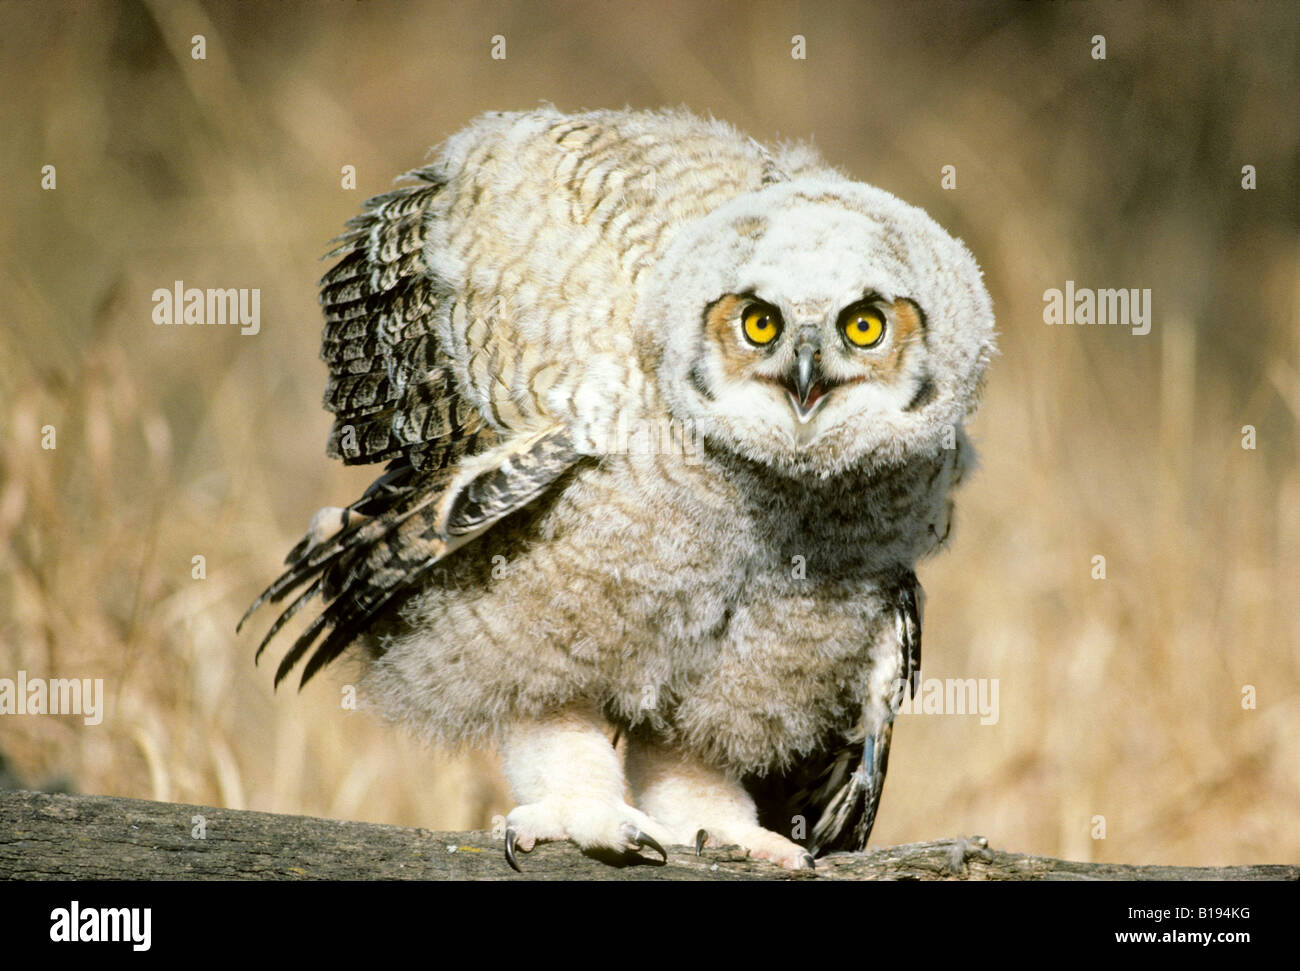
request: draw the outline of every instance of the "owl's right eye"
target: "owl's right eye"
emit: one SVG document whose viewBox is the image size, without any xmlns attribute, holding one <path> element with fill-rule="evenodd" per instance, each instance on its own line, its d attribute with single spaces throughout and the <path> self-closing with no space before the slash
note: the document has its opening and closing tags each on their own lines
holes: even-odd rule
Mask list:
<svg viewBox="0 0 1300 971">
<path fill-rule="evenodd" d="M 769 345 L 780 335 L 783 325 L 779 312 L 772 306 L 760 303 L 753 303 L 746 308 L 742 317 L 742 329 L 745 337 L 751 344 L 761 347 Z"/>
</svg>

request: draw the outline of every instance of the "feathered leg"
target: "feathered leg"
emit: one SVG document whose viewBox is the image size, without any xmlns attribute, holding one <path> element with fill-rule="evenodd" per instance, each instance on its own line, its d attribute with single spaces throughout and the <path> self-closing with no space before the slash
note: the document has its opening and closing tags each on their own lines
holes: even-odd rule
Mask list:
<svg viewBox="0 0 1300 971">
<path fill-rule="evenodd" d="M 518 722 L 511 728 L 502 744 L 503 770 L 520 805 L 511 811 L 506 819 L 505 852 L 509 864 L 518 871 L 517 851 L 529 852 L 538 841 L 570 840 L 583 849 L 633 853 L 645 847 L 668 859 L 662 844 L 672 842 L 669 831 L 654 819 L 624 802 L 624 778 L 620 761 L 605 732 L 605 721 L 593 705 L 577 704 L 543 718 Z"/>
</svg>

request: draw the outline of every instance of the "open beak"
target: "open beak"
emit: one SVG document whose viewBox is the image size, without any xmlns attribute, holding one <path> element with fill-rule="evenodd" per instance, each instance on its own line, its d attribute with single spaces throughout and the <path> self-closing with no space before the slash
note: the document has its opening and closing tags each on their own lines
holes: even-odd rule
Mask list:
<svg viewBox="0 0 1300 971">
<path fill-rule="evenodd" d="M 830 388 L 823 381 L 819 362 L 820 352 L 820 342 L 815 336 L 801 338 L 795 349 L 795 361 L 792 371 L 786 375 L 784 384 L 800 423 L 807 423 L 817 411 Z"/>
</svg>

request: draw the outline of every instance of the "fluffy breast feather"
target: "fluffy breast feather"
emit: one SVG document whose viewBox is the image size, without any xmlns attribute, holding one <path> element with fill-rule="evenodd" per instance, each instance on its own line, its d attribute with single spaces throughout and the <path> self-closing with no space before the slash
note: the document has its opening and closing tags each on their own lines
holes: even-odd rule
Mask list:
<svg viewBox="0 0 1300 971">
<path fill-rule="evenodd" d="M 952 456 L 835 483 L 818 492 L 754 468 L 740 473 L 728 456 L 711 455 L 694 464 L 672 455 L 618 455 L 574 471 L 556 494 L 460 550 L 448 569 L 407 605 L 364 684 L 383 710 L 444 743 L 493 741 L 512 718 L 536 716 L 582 696 L 597 700 L 616 724 L 674 741 L 711 762 L 750 772 L 787 764 L 851 723 L 861 712 L 871 647 L 885 621 L 879 591 L 900 568 L 920 555 L 925 520 L 943 517 Z"/>
</svg>

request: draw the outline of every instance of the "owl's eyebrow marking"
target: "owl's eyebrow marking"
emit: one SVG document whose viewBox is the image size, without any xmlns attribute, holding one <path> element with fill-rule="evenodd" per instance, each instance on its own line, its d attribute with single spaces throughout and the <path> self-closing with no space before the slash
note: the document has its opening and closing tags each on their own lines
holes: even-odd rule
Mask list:
<svg viewBox="0 0 1300 971">
<path fill-rule="evenodd" d="M 925 311 L 916 301 L 909 297 L 898 297 L 898 300 L 905 301 L 914 309 L 917 315 L 920 329 L 923 336 L 928 333 L 928 318 Z"/>
<path fill-rule="evenodd" d="M 730 294 L 725 294 L 705 305 L 701 318 L 701 323 L 707 323 L 708 318 L 716 307 L 730 296 Z"/>
<path fill-rule="evenodd" d="M 915 394 L 903 410 L 907 412 L 915 411 L 927 404 L 935 397 L 936 387 L 928 372 L 924 376 Z"/>
<path fill-rule="evenodd" d="M 693 388 L 705 399 L 709 401 L 717 400 L 714 394 L 705 381 L 704 376 L 700 368 L 700 364 L 697 360 L 691 367 L 688 373 L 688 378 Z"/>
</svg>

